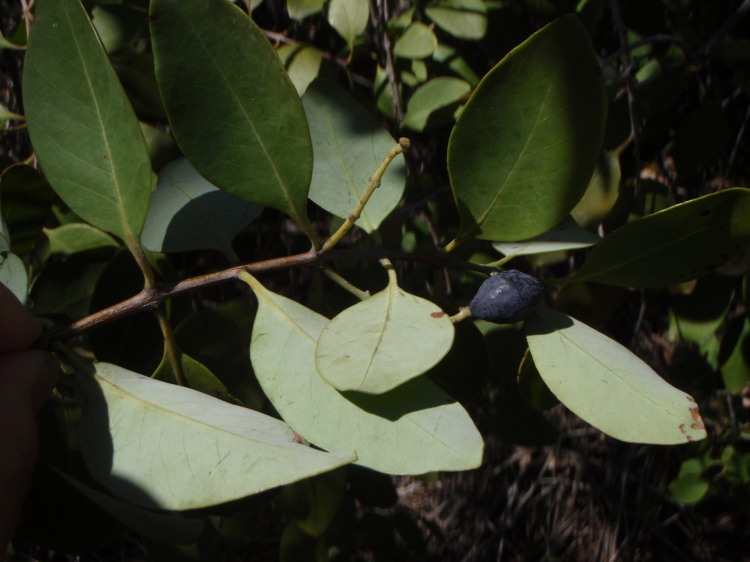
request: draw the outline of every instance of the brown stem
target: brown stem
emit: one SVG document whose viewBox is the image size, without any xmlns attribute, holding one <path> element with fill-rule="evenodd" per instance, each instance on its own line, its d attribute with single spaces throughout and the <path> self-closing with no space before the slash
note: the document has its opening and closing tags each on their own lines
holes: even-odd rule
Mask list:
<svg viewBox="0 0 750 562">
<path fill-rule="evenodd" d="M 396 261 L 406 261 L 424 264 L 433 267 L 463 269 L 486 273 L 499 270 L 495 267 L 454 260 L 440 256 L 425 255 L 396 252 L 383 249 L 371 250 L 333 250 L 325 252 L 310 251 L 294 255 L 245 264 L 216 272 L 194 277 L 172 284 L 158 284 L 152 288 L 145 288 L 137 294 L 121 302 L 83 318 L 71 324 L 52 329 L 36 341 L 34 348 L 47 349 L 53 340 L 65 340 L 74 338 L 89 330 L 129 315 L 144 311 L 156 309 L 162 302 L 170 298 L 211 285 L 235 279 L 242 270 L 254 274 L 296 267 L 307 267 L 319 265 L 327 261 L 344 259 L 377 260 L 386 258 Z"/>
</svg>

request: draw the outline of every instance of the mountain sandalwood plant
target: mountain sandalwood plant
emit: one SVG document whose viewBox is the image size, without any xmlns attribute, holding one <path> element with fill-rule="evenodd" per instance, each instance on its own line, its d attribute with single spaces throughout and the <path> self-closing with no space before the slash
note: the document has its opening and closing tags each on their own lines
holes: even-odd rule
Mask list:
<svg viewBox="0 0 750 562">
<path fill-rule="evenodd" d="M 556 20 L 524 40 L 475 85 L 460 86 L 462 106 L 446 151 L 456 222 L 440 221 L 441 248 L 431 253 L 392 243 L 382 230 L 398 209 L 409 181 L 405 159 L 411 140 L 392 138 L 369 109 L 344 87 L 323 77 L 296 89 L 269 40 L 242 9 L 226 0 L 150 0 L 148 25 L 159 104 L 153 109 L 169 122 L 161 131 L 140 122 L 80 0 L 37 0 L 25 61 L 22 97 L 35 160 L 6 169 L 2 187 L 22 185 L 29 197 L 16 203 L 5 197 L 1 280 L 49 326 L 39 345 L 57 351 L 67 371 L 42 429 L 60 438 L 43 456 L 48 479 L 74 490 L 125 527 L 165 542 L 193 542 L 205 529 L 205 509 L 325 473 L 315 515 L 297 517 L 298 526 L 309 536 L 320 537 L 335 511 L 343 484 L 337 468 L 354 463 L 389 475 L 468 470 L 482 464 L 483 438 L 458 397 L 486 365 L 483 335 L 490 325 L 471 316 L 521 322 L 529 349 L 518 372 L 536 375 L 560 402 L 591 425 L 614 438 L 635 443 L 680 444 L 707 436 L 695 399 L 666 382 L 627 348 L 554 307 L 558 287 L 584 282 L 635 288 L 666 287 L 703 276 L 735 257 L 750 239 L 750 190 L 730 188 L 635 219 L 602 237 L 581 228 L 570 215 L 586 192 L 601 153 L 607 110 L 604 76 L 584 26 L 574 14 Z M 530 282 L 536 293 L 507 296 L 515 284 L 497 284 L 472 298 L 484 280 L 517 257 L 560 250 L 585 257 L 573 277 Z M 251 224 L 286 215 L 284 238 L 310 250 L 249 262 L 233 243 Z M 431 41 L 430 29 L 415 23 L 395 48 L 401 55 L 416 47 L 407 38 Z M 433 291 L 415 295 L 405 289 L 414 270 L 433 277 Z M 504 255 L 469 260 L 462 248 L 481 240 Z M 218 250 L 232 266 L 216 269 L 196 251 Z M 174 139 L 180 153 L 157 165 L 158 149 Z M 406 120 L 419 130 L 428 117 L 417 112 L 418 95 Z M 513 310 L 503 318 L 490 313 L 499 294 Z M 167 254 L 179 259 L 190 276 L 177 280 Z M 328 15 L 335 27 L 346 21 L 338 1 Z M 427 8 L 437 25 L 451 26 L 438 7 Z M 29 252 L 39 235 L 46 240 L 46 254 Z M 202 298 L 196 296 L 221 283 L 229 287 Z M 345 39 L 349 53 L 354 48 L 356 33 Z M 447 291 L 451 279 L 467 290 Z"/>
</svg>

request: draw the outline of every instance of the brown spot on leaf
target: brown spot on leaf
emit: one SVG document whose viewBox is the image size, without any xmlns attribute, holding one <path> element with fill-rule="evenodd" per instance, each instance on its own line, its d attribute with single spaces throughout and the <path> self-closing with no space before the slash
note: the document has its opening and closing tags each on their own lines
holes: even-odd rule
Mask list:
<svg viewBox="0 0 750 562">
<path fill-rule="evenodd" d="M 431 317 L 436 318 L 440 318 L 446 315 L 447 314 L 443 311 L 438 311 L 430 314 Z"/>
<path fill-rule="evenodd" d="M 687 434 L 686 424 L 680 424 L 679 428 L 680 430 L 684 435 Z"/>
<path fill-rule="evenodd" d="M 688 442 L 692 442 L 696 440 L 691 436 L 687 436 L 686 438 Z"/>
<path fill-rule="evenodd" d="M 693 423 L 695 424 L 691 424 L 691 428 L 697 430 L 701 430 L 705 429 L 705 426 L 701 423 Z"/>
<path fill-rule="evenodd" d="M 698 407 L 697 406 L 695 407 L 690 409 L 691 414 L 695 421 L 699 424 L 703 425 L 703 421 L 700 415 Z"/>
</svg>

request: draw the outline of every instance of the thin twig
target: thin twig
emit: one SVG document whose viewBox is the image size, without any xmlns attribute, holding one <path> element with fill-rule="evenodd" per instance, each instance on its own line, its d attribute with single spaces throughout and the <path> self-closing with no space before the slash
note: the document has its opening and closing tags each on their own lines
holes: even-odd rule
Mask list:
<svg viewBox="0 0 750 562">
<path fill-rule="evenodd" d="M 395 261 L 403 261 L 423 264 L 431 267 L 469 270 L 488 274 L 499 270 L 490 266 L 449 259 L 441 256 L 395 252 L 384 249 L 371 250 L 352 250 L 310 251 L 299 254 L 240 265 L 216 272 L 193 277 L 173 284 L 158 284 L 152 288 L 143 290 L 134 296 L 112 306 L 92 314 L 69 325 L 59 327 L 49 331 L 34 344 L 35 348 L 48 349 L 53 341 L 72 339 L 92 329 L 136 313 L 156 309 L 162 302 L 182 294 L 219 283 L 236 279 L 241 271 L 245 271 L 255 274 L 297 267 L 308 267 L 321 265 L 328 261 L 347 259 L 368 260 L 381 260 L 385 258 Z"/>
</svg>

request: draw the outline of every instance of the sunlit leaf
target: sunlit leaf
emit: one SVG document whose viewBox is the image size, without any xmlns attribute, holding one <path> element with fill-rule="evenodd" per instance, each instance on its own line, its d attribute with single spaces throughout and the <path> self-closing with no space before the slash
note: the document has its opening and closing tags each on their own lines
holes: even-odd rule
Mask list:
<svg viewBox="0 0 750 562">
<path fill-rule="evenodd" d="M 442 77 L 431 80 L 416 90 L 409 100 L 402 125 L 417 131 L 423 131 L 439 111 L 448 108 L 448 116 L 452 115 L 455 104 L 468 94 L 471 89 L 470 84 L 461 79 L 446 77 Z"/>
<path fill-rule="evenodd" d="M 58 253 L 68 255 L 96 248 L 111 246 L 115 248 L 118 244 L 116 240 L 106 233 L 92 226 L 85 223 L 69 223 L 52 229 L 45 229 L 44 232 L 47 237 L 49 245 L 49 250 L 52 255 Z"/>
<path fill-rule="evenodd" d="M 601 241 L 600 237 L 579 227 L 574 219 L 569 216 L 545 233 L 530 239 L 513 242 L 494 242 L 493 247 L 505 256 L 529 255 L 566 250 L 574 250 L 591 246 Z"/>
<path fill-rule="evenodd" d="M 491 240 L 518 240 L 536 236 L 551 228 L 565 217 L 575 205 L 586 189 L 599 153 L 604 131 L 606 104 L 603 77 L 586 31 L 575 16 L 567 16 L 546 26 L 515 49 L 485 76 L 467 103 L 451 135 L 448 151 L 448 164 L 452 187 L 461 217 L 460 240 L 474 236 Z"/>
<path fill-rule="evenodd" d="M 330 0 L 328 7 L 327 14 L 328 20 L 331 25 L 347 43 L 349 51 L 352 51 L 356 39 L 365 31 L 369 17 L 369 4 L 368 0 Z"/>
<path fill-rule="evenodd" d="M 324 3 L 324 0 L 287 0 L 287 10 L 291 19 L 298 21 L 322 11 Z"/>
<path fill-rule="evenodd" d="M 289 76 L 297 91 L 299 96 L 303 96 L 311 82 L 317 77 L 320 70 L 322 59 L 322 55 L 321 51 L 314 47 L 302 44 L 295 45 L 282 45 L 277 52 L 283 63 Z"/>
<path fill-rule="evenodd" d="M 309 88 L 303 99 L 313 141 L 315 161 L 309 198 L 326 210 L 342 218 L 346 218 L 352 213 L 363 194 L 371 176 L 396 142 L 391 136 L 357 100 L 336 84 L 323 80 L 317 80 Z M 374 231 L 399 202 L 405 186 L 406 176 L 404 156 L 399 155 L 393 161 L 382 177 L 380 186 L 372 195 L 356 224 L 368 233 Z"/>
<path fill-rule="evenodd" d="M 687 394 L 673 387 L 661 378 L 644 362 L 622 345 L 568 316 L 540 306 L 525 322 L 528 343 L 539 374 L 552 392 L 566 406 L 585 421 L 607 434 L 623 441 L 659 444 L 678 444 L 705 438 L 706 432 L 695 400 Z"/>
<path fill-rule="evenodd" d="M 432 55 L 438 45 L 437 38 L 430 28 L 421 22 L 415 22 L 411 24 L 395 42 L 393 48 L 393 55 L 397 57 L 408 58 L 424 58 Z"/>
<path fill-rule="evenodd" d="M 439 0 L 433 5 L 428 5 L 425 9 L 426 15 L 442 29 L 457 38 L 469 40 L 477 40 L 484 37 L 487 25 L 486 8 L 483 0 Z"/>
<path fill-rule="evenodd" d="M 335 451 L 354 450 L 358 458 L 357 463 L 383 472 L 409 474 L 417 474 L 435 470 L 462 470 L 477 467 L 482 461 L 483 441 L 465 410 L 425 377 L 414 379 L 385 394 L 373 395 L 353 392 L 341 393 L 322 379 L 315 368 L 315 346 L 321 331 L 328 322 L 326 318 L 291 300 L 267 290 L 250 276 L 240 275 L 252 287 L 258 299 L 259 307 L 253 330 L 250 352 L 254 371 L 266 394 L 284 420 L 306 439 L 323 449 Z"/>
<path fill-rule="evenodd" d="M 204 249 L 215 249 L 224 252 L 231 260 L 235 253 L 230 244 L 234 237 L 261 214 L 262 207 L 241 200 L 213 186 L 194 169 L 186 159 L 180 159 L 165 166 L 160 173 L 157 187 L 153 194 L 149 211 L 142 235 L 143 246 L 153 251 L 164 252 L 181 252 Z"/>
<path fill-rule="evenodd" d="M 196 391 L 144 377 L 111 364 L 98 363 L 94 377 L 78 375 L 76 381 L 77 396 L 84 409 L 84 415 L 78 426 L 78 435 L 85 461 L 94 478 L 117 496 L 137 505 L 172 510 L 193 509 L 223 503 L 323 472 L 353 461 L 355 457 L 349 453 L 324 453 L 298 443 L 292 430 L 283 422 L 252 410 L 229 404 Z"/>
<path fill-rule="evenodd" d="M 750 236 L 750 189 L 732 188 L 679 204 L 627 224 L 608 235 L 592 250 L 573 280 L 578 281 L 591 281 L 621 286 L 658 287 L 676 284 L 704 275 L 728 261 L 737 253 L 743 250 Z"/>
<path fill-rule="evenodd" d="M 262 32 L 239 8 L 224 0 L 154 0 L 151 4 L 151 28 L 157 79 L 175 137 L 188 160 L 212 184 L 246 201 L 276 208 L 291 216 L 309 236 L 314 236 L 306 216 L 307 195 L 312 168 L 312 148 L 301 102 L 276 53 Z"/>
<path fill-rule="evenodd" d="M 316 367 L 324 380 L 338 389 L 381 394 L 427 371 L 439 362 L 449 350 L 453 342 L 454 330 L 448 315 L 433 303 L 406 292 L 399 287 L 393 270 L 389 270 L 389 283 L 386 288 L 369 298 L 346 309 L 330 321 L 321 332 L 315 352 Z"/>
<path fill-rule="evenodd" d="M 24 76 L 24 104 L 32 142 L 43 171 L 53 188 L 75 213 L 93 225 L 122 237 L 129 246 L 136 244 L 147 212 L 149 199 L 154 179 L 145 142 L 138 121 L 83 8 L 77 0 L 39 1 L 26 57 Z"/>
</svg>

